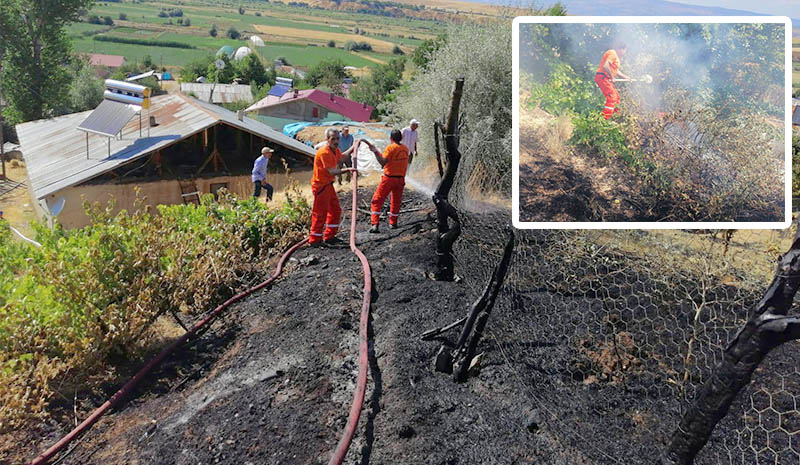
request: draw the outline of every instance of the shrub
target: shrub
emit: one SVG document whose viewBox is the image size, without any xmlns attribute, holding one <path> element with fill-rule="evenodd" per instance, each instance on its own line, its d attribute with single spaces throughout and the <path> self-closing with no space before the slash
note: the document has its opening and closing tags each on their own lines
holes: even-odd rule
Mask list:
<svg viewBox="0 0 800 465">
<path fill-rule="evenodd" d="M 127 20 L 127 15 L 124 13 L 119 13 L 118 19 L 123 21 L 126 20 Z"/>
<path fill-rule="evenodd" d="M 335 48 L 336 46 L 336 44 L 334 40 L 329 40 L 327 44 L 327 46 L 331 48 Z"/>
<path fill-rule="evenodd" d="M 96 15 L 92 15 L 88 17 L 87 21 L 92 24 L 102 24 L 102 20 Z"/>
<path fill-rule="evenodd" d="M 110 26 L 114 24 L 113 19 L 109 16 L 105 16 L 103 19 L 104 24 Z"/>
<path fill-rule="evenodd" d="M 113 216 L 110 207 L 86 206 L 93 223 L 86 228 L 67 232 L 58 227 L 52 231 L 36 224 L 36 238 L 43 246 L 40 250 L 11 240 L 8 224 L 0 220 L 0 344 L 0 418 L 0 429 L 15 428 L 28 419 L 45 417 L 49 400 L 58 392 L 73 392 L 89 382 L 96 385 L 113 377 L 117 365 L 142 353 L 153 339 L 152 323 L 166 311 L 203 312 L 265 274 L 264 263 L 289 243 L 301 239 L 309 216 L 309 205 L 301 197 L 291 197 L 283 207 L 269 208 L 251 199 L 239 201 L 223 193 L 217 203 L 210 194 L 203 197 L 201 205 L 158 206 L 158 216 L 145 211 L 130 215 L 124 212 Z"/>
<path fill-rule="evenodd" d="M 405 55 L 405 53 L 398 45 L 394 45 L 392 49 L 392 54 L 399 55 Z"/>
<path fill-rule="evenodd" d="M 209 35 L 216 38 L 218 33 L 215 25 L 212 25 L 210 30 L 209 31 Z"/>
<path fill-rule="evenodd" d="M 240 35 L 239 31 L 233 26 L 232 26 L 228 29 L 227 34 L 227 36 L 232 39 L 237 39 L 241 36 Z"/>
<path fill-rule="evenodd" d="M 244 15 L 245 11 L 245 10 L 241 5 L 238 9 L 238 11 L 240 15 Z"/>
</svg>

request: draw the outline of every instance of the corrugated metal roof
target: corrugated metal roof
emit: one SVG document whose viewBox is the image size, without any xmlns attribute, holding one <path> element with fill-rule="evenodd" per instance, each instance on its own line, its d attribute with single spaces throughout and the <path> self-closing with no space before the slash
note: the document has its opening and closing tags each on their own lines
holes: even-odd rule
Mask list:
<svg viewBox="0 0 800 465">
<path fill-rule="evenodd" d="M 90 53 L 88 55 L 90 64 L 96 66 L 104 66 L 114 68 L 122 66 L 125 62 L 125 57 L 123 56 Z"/>
<path fill-rule="evenodd" d="M 793 108 L 793 112 L 792 123 L 794 125 L 800 126 L 800 106 L 798 106 Z"/>
<path fill-rule="evenodd" d="M 171 94 L 151 98 L 151 108 L 143 113 L 143 137 L 139 139 L 139 118 L 134 118 L 124 127 L 122 139 L 110 138 L 110 157 L 108 146 L 109 138 L 89 134 L 89 155 L 87 160 L 86 133 L 76 130 L 77 126 L 89 115 L 90 111 L 19 124 L 16 128 L 27 169 L 31 188 L 35 197 L 41 199 L 64 188 L 76 185 L 165 147 L 221 122 L 261 137 L 271 142 L 312 158 L 315 153 L 313 149 L 259 122 L 246 117 L 240 122 L 235 113 L 218 106 L 180 95 Z M 159 125 L 151 128 L 147 138 L 147 128 L 148 116 L 154 116 Z"/>
<path fill-rule="evenodd" d="M 339 114 L 354 121 L 363 122 L 368 122 L 374 107 L 357 102 L 344 97 L 336 96 L 329 93 L 316 89 L 308 89 L 306 90 L 298 91 L 296 97 L 294 92 L 288 92 L 281 96 L 269 95 L 247 108 L 245 111 L 250 112 L 286 104 L 295 101 L 307 99 L 327 109 L 332 112 Z"/>
<path fill-rule="evenodd" d="M 111 137 L 116 136 L 126 125 L 137 112 L 141 110 L 141 107 L 129 104 L 108 100 L 103 100 L 98 106 L 78 127 L 78 129 Z"/>
<path fill-rule="evenodd" d="M 181 92 L 185 94 L 192 93 L 201 101 L 208 102 L 211 92 L 212 87 L 214 88 L 213 97 L 213 103 L 230 103 L 243 101 L 248 102 L 253 100 L 251 89 L 250 85 L 232 84 L 216 84 L 216 86 L 212 83 L 181 83 Z"/>
</svg>

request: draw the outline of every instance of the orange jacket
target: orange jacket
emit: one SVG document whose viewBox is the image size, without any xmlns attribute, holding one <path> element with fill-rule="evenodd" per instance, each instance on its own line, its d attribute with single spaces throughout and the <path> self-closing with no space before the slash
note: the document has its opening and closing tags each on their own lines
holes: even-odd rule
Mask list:
<svg viewBox="0 0 800 465">
<path fill-rule="evenodd" d="M 342 152 L 337 148 L 332 150 L 327 143 L 318 150 L 315 156 L 313 166 L 313 173 L 311 181 L 312 189 L 315 190 L 326 185 L 334 182 L 334 176 L 328 172 L 328 168 L 336 168 Z"/>
<path fill-rule="evenodd" d="M 620 64 L 620 60 L 615 50 L 611 49 L 605 52 L 602 57 L 599 65 L 597 71 L 599 73 L 605 73 L 604 66 L 607 61 L 612 72 L 611 79 L 615 78 L 619 70 Z"/>
<path fill-rule="evenodd" d="M 407 169 L 409 157 L 409 149 L 404 145 L 393 142 L 387 146 L 382 156 L 387 160 L 387 161 L 384 167 L 384 175 L 394 177 L 405 176 Z"/>
</svg>

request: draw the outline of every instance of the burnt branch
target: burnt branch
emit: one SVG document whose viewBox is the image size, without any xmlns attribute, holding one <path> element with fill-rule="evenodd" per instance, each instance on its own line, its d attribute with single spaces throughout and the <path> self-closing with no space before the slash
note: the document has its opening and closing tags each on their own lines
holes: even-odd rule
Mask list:
<svg viewBox="0 0 800 465">
<path fill-rule="evenodd" d="M 733 401 L 740 391 L 750 383 L 753 373 L 763 360 L 772 350 L 786 342 L 800 338 L 800 316 L 786 316 L 800 285 L 800 230 L 797 231 L 791 249 L 779 259 L 775 277 L 762 298 L 754 307 L 747 322 L 725 349 L 722 360 L 716 365 L 710 378 L 700 390 L 693 404 L 684 415 L 678 428 L 674 433 L 661 463 L 665 465 L 691 465 L 696 456 L 705 445 L 718 422 L 726 415 Z"/>
</svg>

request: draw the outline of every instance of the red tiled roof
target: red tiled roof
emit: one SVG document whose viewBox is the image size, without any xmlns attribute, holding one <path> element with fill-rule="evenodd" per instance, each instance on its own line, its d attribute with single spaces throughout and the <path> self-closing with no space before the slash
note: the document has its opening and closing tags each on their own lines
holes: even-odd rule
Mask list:
<svg viewBox="0 0 800 465">
<path fill-rule="evenodd" d="M 111 68 L 115 68 L 123 65 L 125 61 L 124 56 L 111 55 L 101 54 L 88 54 L 90 64 L 96 66 L 105 66 Z"/>
<path fill-rule="evenodd" d="M 298 91 L 296 98 L 293 91 L 286 92 L 283 96 L 279 97 L 269 95 L 263 99 L 249 107 L 246 111 L 253 111 L 261 109 L 284 104 L 293 101 L 307 99 L 327 109 L 331 112 L 337 113 L 354 121 L 363 122 L 369 121 L 373 107 L 339 96 L 333 96 L 332 94 L 316 89 Z"/>
</svg>

